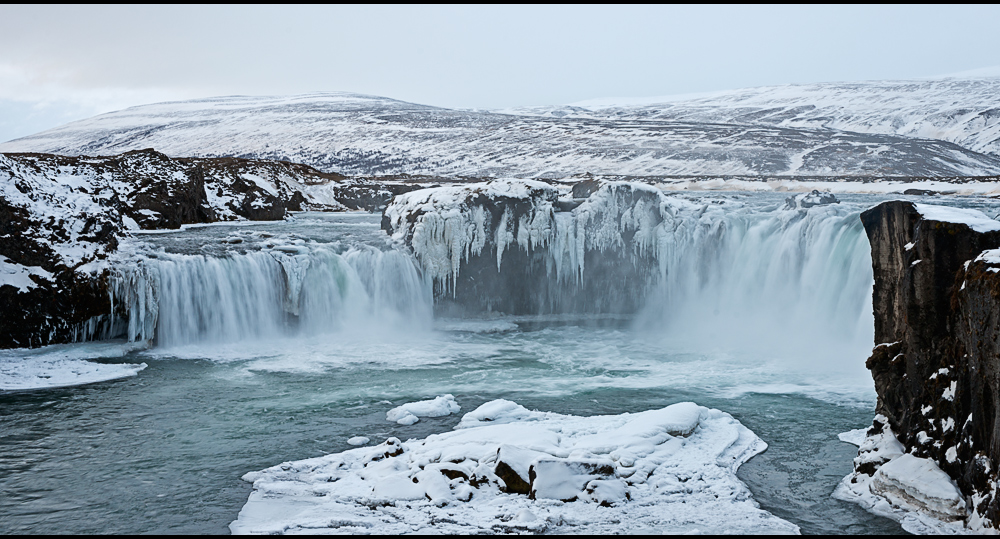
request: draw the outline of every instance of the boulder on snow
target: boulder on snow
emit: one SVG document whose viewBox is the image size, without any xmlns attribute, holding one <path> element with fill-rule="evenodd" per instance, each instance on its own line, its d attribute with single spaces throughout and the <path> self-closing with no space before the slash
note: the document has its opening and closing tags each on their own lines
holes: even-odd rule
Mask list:
<svg viewBox="0 0 1000 539">
<path fill-rule="evenodd" d="M 785 209 L 806 209 L 811 207 L 839 203 L 839 201 L 833 193 L 823 193 L 815 189 L 811 193 L 804 193 L 788 197 L 785 201 Z"/>
</svg>

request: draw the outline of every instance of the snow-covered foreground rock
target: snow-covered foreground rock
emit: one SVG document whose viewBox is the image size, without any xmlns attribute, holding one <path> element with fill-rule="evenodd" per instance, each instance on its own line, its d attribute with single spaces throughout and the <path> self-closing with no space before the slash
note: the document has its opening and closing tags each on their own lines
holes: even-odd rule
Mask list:
<svg viewBox="0 0 1000 539">
<path fill-rule="evenodd" d="M 855 471 L 844 478 L 833 494 L 835 498 L 857 503 L 872 513 L 899 521 L 906 531 L 916 534 L 958 534 L 982 532 L 981 524 L 972 519 L 967 528 L 965 521 L 969 512 L 964 497 L 955 482 L 930 459 L 917 457 L 906 451 L 887 424 L 885 416 L 878 416 L 875 422 L 883 427 L 880 433 L 871 428 L 871 434 L 858 440 L 855 431 L 841 435 L 842 440 L 859 445 L 859 455 L 855 460 Z"/>
<path fill-rule="evenodd" d="M 379 445 L 280 465 L 243 476 L 255 488 L 231 529 L 235 533 L 628 533 L 797 533 L 799 528 L 760 509 L 736 474 L 737 467 L 766 448 L 766 444 L 727 413 L 685 402 L 661 409 L 613 416 L 580 417 L 528 410 L 508 400 L 494 400 L 465 415 L 454 431 L 402 442 L 394 437 Z"/>
<path fill-rule="evenodd" d="M 419 421 L 419 417 L 439 417 L 457 413 L 461 408 L 452 395 L 448 394 L 433 399 L 408 403 L 389 410 L 386 417 L 387 421 L 395 422 L 401 425 L 411 425 Z"/>
</svg>

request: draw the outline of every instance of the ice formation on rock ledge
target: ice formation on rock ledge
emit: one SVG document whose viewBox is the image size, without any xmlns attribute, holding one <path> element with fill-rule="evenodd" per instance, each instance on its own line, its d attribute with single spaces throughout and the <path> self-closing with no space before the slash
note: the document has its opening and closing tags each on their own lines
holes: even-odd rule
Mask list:
<svg viewBox="0 0 1000 539">
<path fill-rule="evenodd" d="M 386 209 L 382 227 L 413 252 L 426 276 L 434 280 L 437 305 L 457 304 L 468 311 L 531 315 L 557 313 L 642 314 L 657 325 L 683 311 L 688 319 L 727 318 L 723 323 L 750 336 L 783 327 L 785 334 L 833 335 L 840 341 L 861 342 L 860 349 L 870 348 L 870 295 L 871 277 L 869 247 L 854 204 L 830 204 L 785 210 L 776 196 L 767 206 L 735 195 L 687 197 L 664 193 L 654 186 L 636 182 L 580 182 L 572 191 L 533 181 L 499 180 L 490 182 L 421 190 L 398 196 Z"/>
<path fill-rule="evenodd" d="M 494 400 L 465 415 L 453 431 L 404 442 L 392 437 L 383 444 L 280 465 L 243 476 L 254 483 L 254 491 L 231 528 L 234 533 L 383 533 L 621 533 L 625 532 L 796 533 L 799 528 L 760 509 L 735 472 L 742 463 L 766 448 L 766 444 L 726 413 L 683 402 L 657 410 L 610 416 L 580 417 L 528 410 L 508 400 Z"/>
<path fill-rule="evenodd" d="M 607 182 L 584 200 L 559 200 L 560 192 L 555 186 L 532 180 L 496 180 L 490 182 L 421 190 L 400 195 L 386 208 L 383 226 L 399 241 L 410 246 L 424 268 L 434 279 L 455 285 L 463 262 L 481 254 L 488 248 L 495 251 L 497 270 L 501 270 L 505 252 L 515 248 L 526 251 L 544 248 L 550 252 L 547 272 L 562 281 L 581 281 L 585 272 L 585 256 L 588 251 L 617 254 L 635 263 L 642 258 L 657 259 L 683 230 L 684 217 L 696 218 L 706 208 L 685 200 L 666 196 L 654 186 L 633 182 Z M 660 272 L 667 270 L 663 259 Z M 562 209 L 574 205 L 571 211 Z"/>
<path fill-rule="evenodd" d="M 880 431 L 873 427 L 860 443 L 859 454 L 855 459 L 855 470 L 841 481 L 834 493 L 834 498 L 857 503 L 872 513 L 899 521 L 906 531 L 916 534 L 951 534 L 976 533 L 986 531 L 975 522 L 964 523 L 969 514 L 966 502 L 954 481 L 930 459 L 920 458 L 908 453 L 892 431 L 885 416 L 877 415 L 874 424 L 881 427 Z"/>
</svg>

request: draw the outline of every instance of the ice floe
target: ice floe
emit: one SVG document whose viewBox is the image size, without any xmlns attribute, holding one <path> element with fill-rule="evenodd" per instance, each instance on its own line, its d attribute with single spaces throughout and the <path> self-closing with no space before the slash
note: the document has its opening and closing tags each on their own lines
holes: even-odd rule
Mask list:
<svg viewBox="0 0 1000 539">
<path fill-rule="evenodd" d="M 660 409 L 622 415 L 582 417 L 529 410 L 511 401 L 495 399 L 466 414 L 453 431 L 402 442 L 393 437 L 378 445 L 279 465 L 243 476 L 255 487 L 231 529 L 235 533 L 620 533 L 624 532 L 797 533 L 798 527 L 760 509 L 736 474 L 737 467 L 766 448 L 766 444 L 727 413 L 683 402 Z"/>
<path fill-rule="evenodd" d="M 448 415 L 459 412 L 461 408 L 450 393 L 433 399 L 408 403 L 394 408 L 388 411 L 386 417 L 387 421 L 391 421 L 401 425 L 411 425 L 419 421 L 419 417 L 439 417 Z"/>
<path fill-rule="evenodd" d="M 860 447 L 863 443 L 867 435 L 867 428 L 862 428 L 860 429 L 856 429 L 838 434 L 838 440 Z"/>
</svg>

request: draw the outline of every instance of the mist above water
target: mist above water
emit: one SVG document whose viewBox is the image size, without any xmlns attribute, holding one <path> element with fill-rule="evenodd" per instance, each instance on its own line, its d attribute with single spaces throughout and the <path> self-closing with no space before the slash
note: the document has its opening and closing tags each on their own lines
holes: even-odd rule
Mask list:
<svg viewBox="0 0 1000 539">
<path fill-rule="evenodd" d="M 802 210 L 750 211 L 731 214 L 709 234 L 679 246 L 664 279 L 652 293 L 634 325 L 643 332 L 660 334 L 664 341 L 697 350 L 725 350 L 784 358 L 802 367 L 826 369 L 837 363 L 857 370 L 873 345 L 874 325 L 871 303 L 873 281 L 869 243 L 859 218 L 860 208 L 854 205 L 840 204 Z"/>
</svg>

